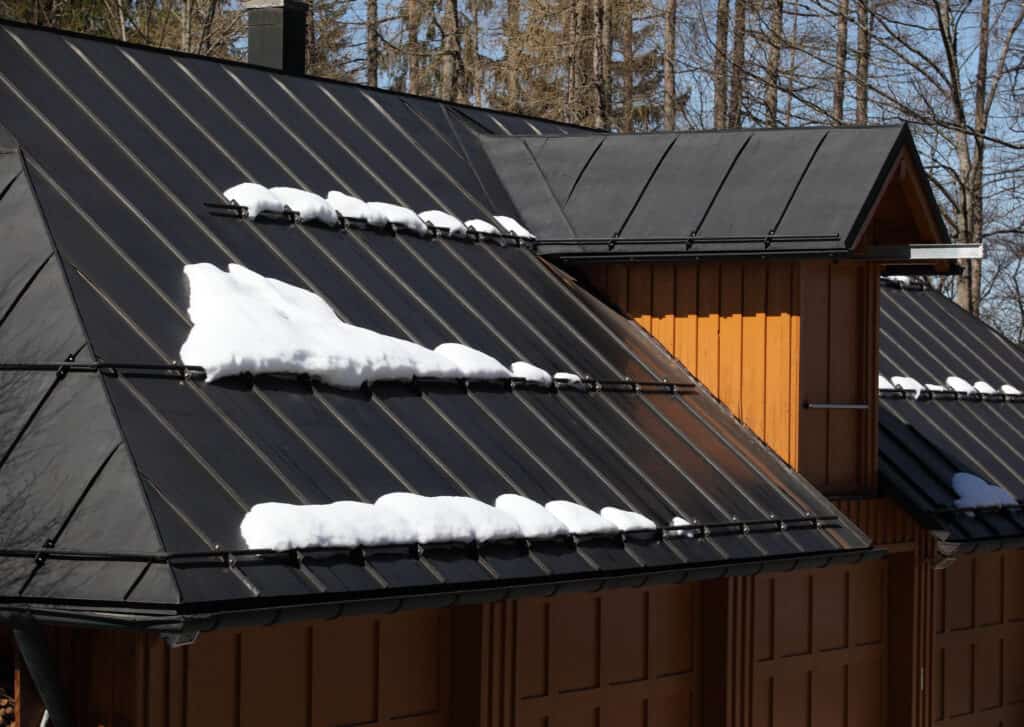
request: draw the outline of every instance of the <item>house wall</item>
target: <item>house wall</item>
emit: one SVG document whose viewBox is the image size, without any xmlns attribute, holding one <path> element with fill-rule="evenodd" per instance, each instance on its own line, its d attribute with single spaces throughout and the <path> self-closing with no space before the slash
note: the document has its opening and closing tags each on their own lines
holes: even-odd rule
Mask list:
<svg viewBox="0 0 1024 727">
<path fill-rule="evenodd" d="M 828 495 L 869 495 L 875 493 L 877 464 L 876 421 L 878 270 L 867 262 L 754 260 L 689 263 L 588 264 L 573 271 L 600 295 L 651 333 L 764 441 Z M 819 410 L 806 408 L 806 403 L 868 404 L 867 410 Z"/>
</svg>

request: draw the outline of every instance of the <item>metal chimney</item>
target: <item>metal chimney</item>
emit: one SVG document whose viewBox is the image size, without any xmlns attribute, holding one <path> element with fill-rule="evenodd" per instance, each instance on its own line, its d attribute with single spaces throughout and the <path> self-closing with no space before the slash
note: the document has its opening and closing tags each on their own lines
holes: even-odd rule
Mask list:
<svg viewBox="0 0 1024 727">
<path fill-rule="evenodd" d="M 248 63 L 284 70 L 290 73 L 303 74 L 305 69 L 306 29 L 307 3 L 297 0 L 247 0 L 244 5 L 248 20 Z"/>
</svg>

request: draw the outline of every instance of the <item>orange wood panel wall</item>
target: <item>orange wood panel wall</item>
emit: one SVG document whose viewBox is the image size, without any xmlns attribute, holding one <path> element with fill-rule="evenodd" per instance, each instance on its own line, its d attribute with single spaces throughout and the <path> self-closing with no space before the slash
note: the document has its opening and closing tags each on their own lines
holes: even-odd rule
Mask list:
<svg viewBox="0 0 1024 727">
<path fill-rule="evenodd" d="M 877 268 L 865 262 L 777 261 L 589 264 L 573 271 L 597 293 L 652 334 L 763 440 L 828 494 L 871 494 L 875 493 L 877 400 Z M 869 410 L 810 410 L 806 403 L 868 404 Z"/>
<path fill-rule="evenodd" d="M 931 682 L 931 725 L 969 725 L 979 727 L 997 727 L 1024 724 L 1024 550 L 1008 550 L 957 559 L 949 567 L 934 573 L 932 630 L 933 634 Z"/>
<path fill-rule="evenodd" d="M 549 599 L 528 599 L 489 606 L 487 696 L 482 723 L 490 727 L 682 727 L 701 724 L 699 691 L 700 617 L 697 585 L 685 585 L 565 595 Z"/>
</svg>

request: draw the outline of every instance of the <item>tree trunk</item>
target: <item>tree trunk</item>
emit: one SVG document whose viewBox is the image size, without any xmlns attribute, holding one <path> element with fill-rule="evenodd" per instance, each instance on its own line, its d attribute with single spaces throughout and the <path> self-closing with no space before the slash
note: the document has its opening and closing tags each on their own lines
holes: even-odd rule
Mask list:
<svg viewBox="0 0 1024 727">
<path fill-rule="evenodd" d="M 746 68 L 745 67 L 745 59 L 747 0 L 736 0 L 734 8 L 733 29 L 733 41 L 731 65 L 730 97 L 728 119 L 728 126 L 735 128 L 741 125 L 743 95 Z"/>
<path fill-rule="evenodd" d="M 849 9 L 849 0 L 839 0 L 837 11 L 837 30 L 835 68 L 833 91 L 832 120 L 834 125 L 842 125 L 844 116 L 846 77 L 847 49 L 847 28 Z"/>
<path fill-rule="evenodd" d="M 770 127 L 778 126 L 778 98 L 781 64 L 781 55 L 783 39 L 783 0 L 769 0 L 771 16 L 770 21 L 770 37 L 766 69 L 765 120 L 766 125 Z"/>
<path fill-rule="evenodd" d="M 506 9 L 505 34 L 505 80 L 507 99 L 507 107 L 513 111 L 520 111 L 520 39 L 521 35 L 520 22 L 520 7 L 519 0 L 507 0 Z"/>
<path fill-rule="evenodd" d="M 367 0 L 366 11 L 366 39 L 367 49 L 366 72 L 366 84 L 371 87 L 377 87 L 379 72 L 379 47 L 378 24 L 378 9 L 377 0 Z"/>
<path fill-rule="evenodd" d="M 784 125 L 788 127 L 792 125 L 793 112 L 794 90 L 796 87 L 796 56 L 795 47 L 799 34 L 799 12 L 793 12 L 792 16 L 791 39 L 790 43 L 792 47 L 790 54 L 789 65 L 787 73 L 787 95 Z"/>
<path fill-rule="evenodd" d="M 729 0 L 718 0 L 716 16 L 716 36 L 713 69 L 714 93 L 714 126 L 719 129 L 725 128 L 727 121 L 728 67 L 729 4 Z"/>
<path fill-rule="evenodd" d="M 593 0 L 591 13 L 593 17 L 594 35 L 592 59 L 592 77 L 591 84 L 594 90 L 594 106 L 593 125 L 598 128 L 607 128 L 607 101 L 603 84 L 604 72 L 603 68 L 607 54 L 604 44 L 604 25 L 609 21 L 604 13 L 603 0 Z"/>
<path fill-rule="evenodd" d="M 634 45 L 633 8 L 629 3 L 626 8 L 626 13 L 624 19 L 624 33 L 622 54 L 623 58 L 623 111 L 620 131 L 627 133 L 633 131 L 635 49 Z"/>
<path fill-rule="evenodd" d="M 870 0 L 857 0 L 857 43 L 856 94 L 856 124 L 863 125 L 868 123 L 869 77 L 870 66 L 871 18 Z"/>
<path fill-rule="evenodd" d="M 667 0 L 666 15 L 664 37 L 663 74 L 663 127 L 668 130 L 674 130 L 676 126 L 676 97 L 675 74 L 676 32 L 677 0 Z"/>
</svg>

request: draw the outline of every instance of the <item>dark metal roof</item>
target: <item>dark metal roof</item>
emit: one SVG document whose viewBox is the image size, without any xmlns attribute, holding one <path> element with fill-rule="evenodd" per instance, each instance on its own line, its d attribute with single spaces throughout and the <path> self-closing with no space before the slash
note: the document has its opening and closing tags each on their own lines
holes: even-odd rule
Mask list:
<svg viewBox="0 0 1024 727">
<path fill-rule="evenodd" d="M 482 143 L 528 227 L 540 238 L 538 253 L 559 258 L 589 259 L 630 258 L 676 258 L 681 256 L 751 254 L 833 254 L 851 249 L 901 150 L 909 148 L 918 175 L 924 175 L 907 125 L 902 126 L 741 130 L 597 136 L 488 138 Z"/>
<path fill-rule="evenodd" d="M 882 486 L 902 501 L 926 528 L 933 531 L 947 548 L 965 550 L 982 547 L 997 547 L 1024 542 L 1024 507 L 969 511 L 954 508 L 957 496 L 950 483 L 954 472 L 967 471 L 1004 487 L 1024 502 L 1024 397 L 954 395 L 939 393 L 915 399 L 898 395 L 882 395 L 880 413 L 880 475 Z M 882 280 L 880 371 L 885 376 L 902 375 L 913 377 L 923 384 L 943 384 L 948 376 L 958 376 L 971 383 L 982 380 L 997 388 L 1008 383 L 1024 391 L 1024 351 L 935 290 Z"/>
<path fill-rule="evenodd" d="M 29 609 L 53 619 L 102 619 L 168 626 L 191 618 L 203 627 L 282 618 L 282 612 L 334 616 L 342 609 L 388 608 L 623 581 L 670 580 L 865 557 L 869 543 L 832 505 L 745 429 L 652 339 L 521 246 L 413 238 L 373 231 L 255 222 L 210 214 L 219 191 L 242 180 L 351 191 L 367 198 L 447 210 L 465 219 L 514 210 L 480 151 L 475 131 L 499 124 L 496 115 L 345 85 L 0 23 L 0 121 L 12 141 L 0 158 L 0 350 L 8 370 L 0 370 L 0 488 L 5 516 L 0 523 L 1 600 L 6 610 Z M 497 356 L 608 380 L 678 381 L 684 388 L 612 386 L 596 391 L 522 389 L 488 385 L 375 385 L 371 391 L 345 392 L 294 378 L 264 377 L 206 385 L 172 365 L 189 328 L 183 263 L 232 261 L 317 292 L 352 322 L 431 346 L 456 339 Z M 310 503 L 366 498 L 406 488 L 426 494 L 469 494 L 485 500 L 515 489 L 540 501 L 569 497 L 594 508 L 614 504 L 643 512 L 662 524 L 679 514 L 708 526 L 687 536 L 664 539 L 657 534 L 566 542 L 269 554 L 245 551 L 238 525 L 249 507 L 263 501 Z M 507 116 L 500 124 L 542 124 Z"/>
</svg>

